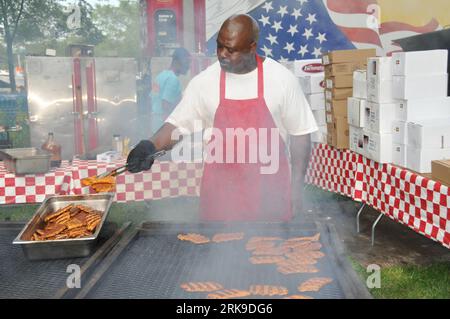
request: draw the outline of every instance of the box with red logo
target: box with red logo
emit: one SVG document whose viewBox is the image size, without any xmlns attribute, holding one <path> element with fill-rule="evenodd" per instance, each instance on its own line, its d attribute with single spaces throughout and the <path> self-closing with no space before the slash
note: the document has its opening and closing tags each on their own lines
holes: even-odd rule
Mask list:
<svg viewBox="0 0 450 319">
<path fill-rule="evenodd" d="M 310 94 L 323 93 L 325 88 L 324 77 L 323 75 L 315 75 L 313 76 L 307 76 L 299 77 L 300 84 L 304 93 L 306 94 Z"/>
<path fill-rule="evenodd" d="M 324 76 L 324 67 L 321 59 L 306 59 L 304 60 L 297 60 L 293 62 L 294 75 L 298 77 L 313 76 Z"/>
</svg>

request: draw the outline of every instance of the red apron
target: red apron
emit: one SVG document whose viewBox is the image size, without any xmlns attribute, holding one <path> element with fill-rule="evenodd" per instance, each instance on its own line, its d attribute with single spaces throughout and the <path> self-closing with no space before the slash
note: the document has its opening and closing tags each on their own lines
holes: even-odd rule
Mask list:
<svg viewBox="0 0 450 319">
<path fill-rule="evenodd" d="M 249 143 L 247 138 L 245 145 L 246 159 L 244 164 L 238 163 L 236 153 L 233 163 L 205 163 L 201 187 L 200 206 L 200 217 L 206 221 L 288 221 L 292 218 L 290 173 L 285 144 L 281 136 L 277 134 L 279 141 L 279 170 L 273 174 L 261 174 L 260 168 L 269 165 L 261 163 L 259 154 L 256 163 L 249 163 Z M 257 55 L 258 79 L 258 98 L 248 100 L 230 100 L 225 98 L 226 87 L 225 72 L 221 70 L 220 83 L 220 103 L 216 112 L 214 122 L 214 128 L 221 131 L 223 136 L 223 154 L 226 154 L 226 144 L 233 143 L 236 151 L 237 140 L 226 141 L 226 128 L 236 129 L 240 128 L 244 130 L 251 129 L 256 129 L 258 142 L 261 134 L 267 133 L 267 148 L 270 153 L 271 139 L 271 129 L 276 128 L 274 121 L 264 99 L 263 62 Z"/>
</svg>

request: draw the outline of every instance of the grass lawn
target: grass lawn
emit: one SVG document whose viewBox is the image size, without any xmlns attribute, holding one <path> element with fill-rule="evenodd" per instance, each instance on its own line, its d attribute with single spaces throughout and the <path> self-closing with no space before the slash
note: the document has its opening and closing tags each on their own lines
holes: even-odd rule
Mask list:
<svg viewBox="0 0 450 319">
<path fill-rule="evenodd" d="M 438 263 L 425 266 L 394 266 L 381 269 L 381 288 L 369 289 L 375 299 L 450 299 L 450 264 L 446 263 Z M 365 282 L 370 274 L 358 263 L 351 258 L 351 264 Z"/>
</svg>

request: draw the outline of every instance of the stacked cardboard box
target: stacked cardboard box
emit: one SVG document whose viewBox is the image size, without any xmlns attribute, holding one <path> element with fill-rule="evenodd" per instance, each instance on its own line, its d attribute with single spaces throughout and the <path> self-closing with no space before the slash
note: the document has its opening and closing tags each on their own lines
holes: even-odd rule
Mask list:
<svg viewBox="0 0 450 319">
<path fill-rule="evenodd" d="M 431 173 L 431 161 L 437 159 L 450 158 L 450 98 L 446 96 L 447 80 L 447 50 L 434 50 L 418 52 L 395 53 L 392 58 L 386 57 L 369 58 L 367 65 L 367 101 L 364 100 L 360 89 L 356 89 L 352 97 L 348 99 L 348 120 L 350 127 L 350 149 L 380 163 L 391 163 L 422 173 Z M 364 77 L 362 70 L 354 73 L 354 87 L 360 87 Z"/>
<path fill-rule="evenodd" d="M 367 107 L 367 70 L 356 70 L 353 74 L 353 96 L 348 98 L 347 105 L 347 110 L 349 129 L 349 148 L 353 151 L 364 155 L 364 149 L 363 130 L 366 126 L 366 120 L 369 116 L 365 113 L 370 111 Z"/>
<path fill-rule="evenodd" d="M 325 104 L 324 89 L 325 85 L 324 78 L 324 67 L 321 59 L 311 59 L 309 60 L 298 60 L 293 62 L 294 73 L 298 78 L 304 94 L 311 108 L 317 123 L 319 130 L 311 135 L 311 141 L 317 143 L 326 143 L 327 131 L 325 108 Z"/>
<path fill-rule="evenodd" d="M 348 104 L 347 99 L 353 95 L 354 87 L 354 71 L 360 69 L 365 69 L 367 64 L 367 59 L 376 55 L 376 51 L 371 49 L 369 50 L 351 50 L 333 51 L 324 55 L 322 59 L 325 66 L 325 81 L 326 85 L 325 94 L 327 118 L 328 138 L 328 144 L 339 149 L 344 149 L 349 148 L 349 128 L 347 116 L 348 116 Z M 359 95 L 365 96 L 364 90 L 360 87 L 365 84 L 358 82 L 356 89 Z"/>
<path fill-rule="evenodd" d="M 431 161 L 450 158 L 450 99 L 447 95 L 448 76 L 447 72 L 448 50 L 432 50 L 425 51 L 394 53 L 392 59 L 392 70 L 393 74 L 392 91 L 393 96 L 396 100 L 395 107 L 396 120 L 392 125 L 393 141 L 393 163 L 420 173 L 431 173 Z"/>
<path fill-rule="evenodd" d="M 450 159 L 446 160 L 438 161 L 433 161 L 432 164 L 432 178 L 437 181 L 438 181 L 447 186 L 450 187 Z"/>
<path fill-rule="evenodd" d="M 367 99 L 363 115 L 364 119 L 364 127 L 360 129 L 353 129 L 352 131 L 361 131 L 357 134 L 362 135 L 362 147 L 358 151 L 368 158 L 381 163 L 388 163 L 392 162 L 392 131 L 391 133 L 392 124 L 395 119 L 395 106 L 392 94 L 392 58 L 388 57 L 376 57 L 368 59 L 366 74 L 367 78 Z"/>
</svg>

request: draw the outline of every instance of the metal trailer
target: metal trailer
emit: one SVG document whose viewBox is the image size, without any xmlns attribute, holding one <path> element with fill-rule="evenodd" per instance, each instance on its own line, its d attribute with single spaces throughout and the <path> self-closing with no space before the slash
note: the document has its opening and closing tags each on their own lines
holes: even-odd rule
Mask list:
<svg viewBox="0 0 450 319">
<path fill-rule="evenodd" d="M 111 149 L 112 139 L 113 134 L 119 134 L 123 137 L 129 137 L 133 143 L 146 136 L 140 135 L 137 124 L 139 119 L 136 98 L 136 80 L 137 68 L 135 60 L 130 58 L 54 57 L 26 57 L 26 63 L 28 95 L 31 141 L 31 146 L 40 147 L 46 139 L 48 132 L 54 132 L 56 141 L 62 145 L 62 159 L 71 159 L 75 156 L 83 158 L 94 158 L 97 154 Z"/>
</svg>

